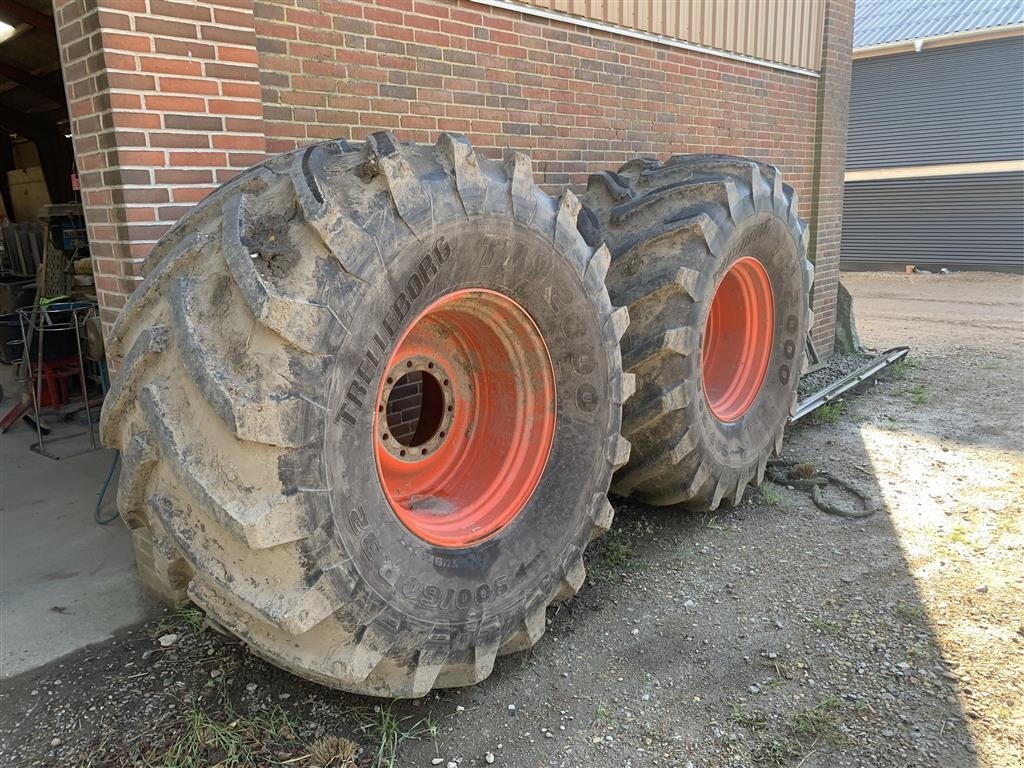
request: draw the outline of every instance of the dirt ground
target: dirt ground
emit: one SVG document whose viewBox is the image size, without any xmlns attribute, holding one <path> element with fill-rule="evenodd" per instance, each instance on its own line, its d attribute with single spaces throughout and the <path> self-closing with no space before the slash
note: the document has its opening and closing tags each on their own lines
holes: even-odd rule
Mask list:
<svg viewBox="0 0 1024 768">
<path fill-rule="evenodd" d="M 492 677 L 475 688 L 439 692 L 417 702 L 383 702 L 325 690 L 263 664 L 187 610 L 121 635 L 114 641 L 6 682 L 0 695 L 0 764 L 22 766 L 185 765 L 310 765 L 327 763 L 339 746 L 323 737 L 348 737 L 364 750 L 359 763 L 404 766 L 481 766 L 490 752 L 496 766 L 601 768 L 765 766 L 1020 767 L 1024 750 L 1024 288 L 1021 276 L 985 274 L 924 275 L 848 274 L 863 343 L 880 350 L 900 343 L 912 346 L 910 361 L 885 382 L 791 433 L 784 454 L 845 478 L 878 500 L 882 510 L 860 521 L 825 515 L 800 491 L 769 484 L 750 491 L 742 506 L 702 517 L 620 501 L 613 533 L 588 551 L 589 584 L 573 602 L 549 613 L 547 634 L 532 651 L 501 659 Z"/>
</svg>

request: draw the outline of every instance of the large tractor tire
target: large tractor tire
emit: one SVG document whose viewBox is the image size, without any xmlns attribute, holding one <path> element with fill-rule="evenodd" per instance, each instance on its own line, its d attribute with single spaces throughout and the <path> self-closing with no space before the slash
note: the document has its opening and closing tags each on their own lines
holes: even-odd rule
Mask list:
<svg viewBox="0 0 1024 768">
<path fill-rule="evenodd" d="M 580 204 L 570 192 L 554 200 L 534 185 L 529 157 L 516 153 L 504 166 L 479 157 L 461 136 L 444 134 L 435 147 L 406 146 L 384 131 L 357 146 L 331 141 L 268 160 L 206 198 L 155 247 L 144 282 L 125 307 L 111 334 L 110 349 L 119 371 L 102 413 L 103 440 L 124 454 L 118 504 L 129 526 L 141 526 L 168 561 L 186 564 L 189 596 L 223 626 L 272 663 L 329 686 L 370 695 L 416 697 L 434 688 L 473 684 L 489 675 L 497 655 L 529 648 L 543 635 L 547 605 L 574 595 L 584 581 L 583 549 L 609 526 L 613 512 L 605 496 L 612 474 L 628 457 L 629 445 L 620 435 L 621 402 L 632 392 L 632 376 L 622 373 L 619 340 L 629 322 L 627 310 L 613 308 L 605 284 L 608 249 L 590 247 L 577 229 Z"/>
<path fill-rule="evenodd" d="M 632 322 L 623 340 L 623 366 L 637 377 L 637 392 L 623 411 L 623 435 L 632 442 L 632 458 L 613 478 L 612 491 L 658 505 L 677 505 L 700 511 L 716 509 L 724 499 L 738 504 L 748 483 L 762 480 L 770 454 L 779 452 L 787 419 L 793 409 L 811 315 L 807 302 L 814 271 L 805 256 L 807 227 L 797 214 L 797 196 L 773 167 L 731 156 L 675 156 L 663 164 L 650 160 L 633 160 L 616 172 L 592 174 L 584 200 L 588 241 L 605 241 L 613 256 L 607 282 L 613 302 L 628 306 Z"/>
</svg>

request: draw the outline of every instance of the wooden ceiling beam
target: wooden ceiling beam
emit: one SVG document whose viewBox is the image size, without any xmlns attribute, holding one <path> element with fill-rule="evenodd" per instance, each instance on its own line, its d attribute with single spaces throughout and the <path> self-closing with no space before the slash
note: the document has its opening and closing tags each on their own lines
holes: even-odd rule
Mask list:
<svg viewBox="0 0 1024 768">
<path fill-rule="evenodd" d="M 65 104 L 65 95 L 62 87 L 58 86 L 43 78 L 0 61 L 0 76 L 8 79 L 62 106 Z"/>
<path fill-rule="evenodd" d="M 0 0 L 0 19 L 16 22 L 11 26 L 15 26 L 19 23 L 26 23 L 42 31 L 55 33 L 55 24 L 52 16 L 38 11 L 16 0 Z"/>
</svg>

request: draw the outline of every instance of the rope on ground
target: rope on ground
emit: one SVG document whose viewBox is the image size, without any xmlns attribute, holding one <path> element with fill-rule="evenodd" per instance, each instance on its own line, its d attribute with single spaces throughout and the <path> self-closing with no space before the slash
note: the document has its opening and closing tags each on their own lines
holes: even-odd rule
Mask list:
<svg viewBox="0 0 1024 768">
<path fill-rule="evenodd" d="M 116 507 L 111 515 L 103 516 L 101 512 L 102 503 L 116 468 L 120 459 L 120 455 L 119 451 L 115 451 L 115 455 L 104 482 L 99 492 L 94 512 L 94 518 L 95 522 L 101 525 L 106 525 L 114 521 L 120 515 Z"/>
<path fill-rule="evenodd" d="M 850 519 L 857 519 L 869 517 L 878 511 L 878 505 L 872 497 L 846 481 L 823 470 L 819 470 L 808 464 L 790 460 L 776 459 L 768 462 L 766 469 L 766 478 L 773 483 L 810 492 L 812 500 L 817 507 L 826 513 Z M 827 501 L 824 496 L 824 488 L 830 484 L 842 489 L 860 500 L 862 505 L 860 509 L 849 509 L 837 506 Z"/>
</svg>

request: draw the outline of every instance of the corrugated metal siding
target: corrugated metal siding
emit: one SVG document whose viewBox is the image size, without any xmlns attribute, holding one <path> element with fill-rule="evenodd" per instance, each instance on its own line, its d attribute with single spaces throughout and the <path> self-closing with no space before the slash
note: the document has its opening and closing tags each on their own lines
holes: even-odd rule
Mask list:
<svg viewBox="0 0 1024 768">
<path fill-rule="evenodd" d="M 1024 172 L 886 181 L 850 182 L 845 184 L 841 252 L 841 268 L 902 266 L 909 263 L 928 268 L 982 269 L 1024 271 Z"/>
<path fill-rule="evenodd" d="M 1024 78 L 1020 72 L 1024 58 L 1024 36 L 853 61 L 849 120 L 847 169 L 854 169 L 1018 159 L 1024 157 Z"/>
<path fill-rule="evenodd" d="M 523 0 L 526 4 L 681 40 L 690 43 L 819 72 L 820 64 L 825 2 L 798 0 L 773 0 L 769 2 L 751 2 L 744 0 Z"/>
</svg>

